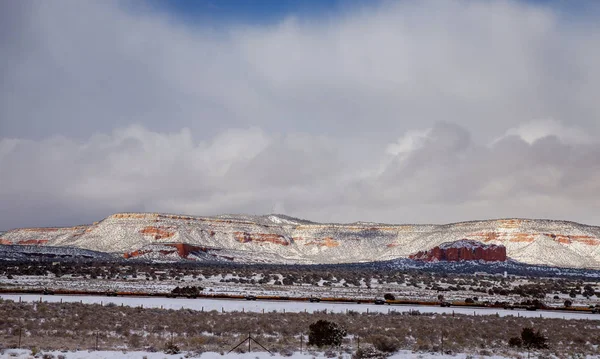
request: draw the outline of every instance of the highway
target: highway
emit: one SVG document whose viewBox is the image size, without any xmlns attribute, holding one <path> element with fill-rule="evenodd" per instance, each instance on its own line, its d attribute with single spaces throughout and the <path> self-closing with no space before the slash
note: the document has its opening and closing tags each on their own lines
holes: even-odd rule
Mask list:
<svg viewBox="0 0 600 359">
<path fill-rule="evenodd" d="M 324 311 L 338 313 L 344 313 L 348 311 L 354 311 L 362 313 L 375 313 L 390 314 L 394 311 L 399 312 L 418 311 L 422 313 L 434 313 L 450 315 L 489 315 L 531 317 L 600 320 L 600 314 L 594 314 L 587 312 L 544 310 L 531 311 L 525 310 L 511 310 L 499 308 L 461 307 L 454 306 L 446 307 L 427 305 L 378 305 L 366 303 L 356 303 L 325 301 L 314 303 L 307 301 L 277 300 L 252 300 L 221 298 L 188 298 L 138 297 L 124 296 L 112 297 L 97 295 L 49 295 L 27 294 L 0 294 L 0 299 L 27 302 L 79 302 L 89 304 L 99 304 L 106 305 L 110 303 L 134 307 L 173 309 L 191 309 L 200 311 L 239 312 L 303 312 L 312 313 L 318 311 Z"/>
</svg>

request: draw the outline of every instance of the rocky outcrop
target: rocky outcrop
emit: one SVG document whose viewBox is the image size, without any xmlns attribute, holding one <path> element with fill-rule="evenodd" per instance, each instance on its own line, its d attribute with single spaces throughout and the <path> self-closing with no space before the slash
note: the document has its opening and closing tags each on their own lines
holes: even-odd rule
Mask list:
<svg viewBox="0 0 600 359">
<path fill-rule="evenodd" d="M 271 243 L 284 246 L 289 246 L 290 243 L 284 236 L 276 234 L 260 233 L 236 232 L 234 232 L 234 237 L 238 242 L 243 243 L 249 243 L 253 242 L 258 243 Z"/>
<path fill-rule="evenodd" d="M 156 240 L 166 238 L 172 237 L 175 233 L 171 231 L 169 231 L 169 228 L 150 226 L 148 226 L 139 231 L 141 234 L 148 235 L 152 237 Z"/>
<path fill-rule="evenodd" d="M 145 248 L 131 252 L 127 253 L 123 255 L 125 259 L 139 257 L 145 254 L 152 253 L 159 253 L 163 255 L 177 254 L 181 258 L 187 259 L 190 253 L 197 252 L 207 252 L 209 248 L 203 247 L 195 246 L 183 243 L 168 243 L 158 246 L 149 246 Z"/>
<path fill-rule="evenodd" d="M 166 243 L 162 244 L 152 244 L 135 251 L 124 253 L 123 257 L 126 259 L 131 259 L 135 258 L 146 259 L 169 260 L 185 259 L 194 260 L 198 257 L 203 256 L 228 261 L 234 261 L 234 257 L 218 254 L 219 249 L 210 248 L 190 245 L 185 243 Z"/>
<path fill-rule="evenodd" d="M 488 245 L 478 242 L 470 240 L 459 240 L 459 241 L 448 243 L 444 243 L 429 250 L 425 251 L 420 251 L 408 257 L 412 259 L 426 261 L 465 261 L 480 260 L 494 262 L 503 261 L 507 261 L 506 247 L 499 245 Z"/>
<path fill-rule="evenodd" d="M 305 241 L 304 245 L 307 246 L 327 247 L 328 248 L 338 247 L 341 244 L 333 238 L 331 237 L 323 237 L 325 238 L 317 239 L 311 239 L 307 241 Z M 297 240 L 304 240 L 304 238 L 297 238 Z"/>
</svg>

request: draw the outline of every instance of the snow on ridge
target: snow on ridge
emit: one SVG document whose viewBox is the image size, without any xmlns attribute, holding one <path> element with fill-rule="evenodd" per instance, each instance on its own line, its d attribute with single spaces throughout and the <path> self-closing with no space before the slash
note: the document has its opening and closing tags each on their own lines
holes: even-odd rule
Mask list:
<svg viewBox="0 0 600 359">
<path fill-rule="evenodd" d="M 277 215 L 270 215 L 269 214 L 268 219 L 274 223 L 279 224 L 283 224 L 296 225 L 300 224 L 298 222 L 287 219 Z"/>
</svg>

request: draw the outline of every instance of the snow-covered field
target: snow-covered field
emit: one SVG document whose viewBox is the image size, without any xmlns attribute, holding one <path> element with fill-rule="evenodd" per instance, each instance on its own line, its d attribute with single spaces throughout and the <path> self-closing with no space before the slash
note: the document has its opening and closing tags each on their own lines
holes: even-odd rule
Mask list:
<svg viewBox="0 0 600 359">
<path fill-rule="evenodd" d="M 42 301 L 47 302 L 79 302 L 89 304 L 101 304 L 105 305 L 109 303 L 135 307 L 173 309 L 188 309 L 209 311 L 240 312 L 305 312 L 312 313 L 316 311 L 323 311 L 339 313 L 343 313 L 347 311 L 387 313 L 391 311 L 404 312 L 415 310 L 424 313 L 438 313 L 472 315 L 489 315 L 551 318 L 566 319 L 582 319 L 600 320 L 600 314 L 546 311 L 507 310 L 501 309 L 424 306 L 398 305 L 385 305 L 342 303 L 322 302 L 318 303 L 285 301 L 257 301 L 214 299 L 163 298 L 149 297 L 114 297 L 92 296 L 38 295 L 14 294 L 1 294 L 0 298 L 7 300 L 30 302 Z"/>
<path fill-rule="evenodd" d="M 169 293 L 177 286 L 199 286 L 204 288 L 203 294 L 249 295 L 266 296 L 351 298 L 369 300 L 382 297 L 384 293 L 393 293 L 397 298 L 421 301 L 436 301 L 440 292 L 433 288 L 428 289 L 427 284 L 420 281 L 414 287 L 409 281 L 408 276 L 405 283 L 382 283 L 374 279 L 367 283 L 365 278 L 361 279 L 358 286 L 345 286 L 346 280 L 342 278 L 321 279 L 319 282 L 311 284 L 296 283 L 292 285 L 275 285 L 275 279 L 270 279 L 266 284 L 235 283 L 222 281 L 248 279 L 238 274 L 225 273 L 214 275 L 201 276 L 184 275 L 178 280 L 168 277 L 158 280 L 147 280 L 146 272 L 138 272 L 137 276 L 125 275 L 110 279 L 100 278 L 93 279 L 64 275 L 57 277 L 50 273 L 46 275 L 19 275 L 9 279 L 7 275 L 0 275 L 0 288 L 16 291 L 34 289 L 67 290 L 99 292 L 111 291 L 145 293 Z M 506 301 L 510 303 L 519 303 L 524 299 L 516 294 L 497 296 L 475 291 L 473 285 L 463 285 L 463 290 L 442 292 L 446 301 L 463 301 L 467 298 L 477 297 L 480 302 Z M 600 297 L 594 296 L 587 298 L 581 295 L 573 299 L 567 294 L 557 292 L 549 293 L 543 301 L 547 306 L 562 307 L 565 300 L 569 299 L 573 306 L 600 306 Z M 511 288 L 520 285 L 526 286 L 537 283 L 530 278 L 514 276 L 504 283 L 502 276 L 474 276 L 482 282 L 489 282 L 491 286 Z M 430 285 L 447 289 L 452 284 L 440 281 L 439 279 Z M 260 273 L 248 278 L 258 281 L 268 274 Z M 283 280 L 283 275 L 278 273 L 267 273 L 278 280 Z M 582 285 L 591 284 L 596 290 L 600 290 L 597 282 L 586 282 Z M 573 282 L 573 286 L 580 284 Z"/>
</svg>

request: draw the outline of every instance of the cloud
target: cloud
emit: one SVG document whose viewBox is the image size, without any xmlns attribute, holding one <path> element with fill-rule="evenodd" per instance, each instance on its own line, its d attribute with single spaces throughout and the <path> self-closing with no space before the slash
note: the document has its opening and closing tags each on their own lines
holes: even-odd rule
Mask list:
<svg viewBox="0 0 600 359">
<path fill-rule="evenodd" d="M 578 128 L 570 128 L 555 120 L 548 119 L 546 120 L 540 120 L 524 123 L 515 128 L 509 129 L 504 136 L 495 141 L 497 141 L 507 136 L 517 135 L 530 144 L 542 138 L 550 136 L 554 136 L 563 142 L 568 143 L 587 143 L 594 142 L 595 139 L 583 130 Z"/>
<path fill-rule="evenodd" d="M 445 222 L 492 217 L 552 217 L 599 224 L 593 215 L 598 208 L 600 105 L 596 99 L 600 82 L 600 35 L 595 8 L 583 16 L 567 16 L 554 7 L 509 1 L 386 2 L 318 19 L 289 17 L 268 25 L 233 23 L 221 26 L 185 23 L 153 9 L 118 1 L 4 2 L 0 4 L 0 198 L 0 229 L 28 225 L 58 225 L 90 222 L 115 211 L 134 210 L 178 212 L 203 215 L 227 212 L 266 213 L 276 208 L 309 219 L 327 221 Z"/>
<path fill-rule="evenodd" d="M 175 133 L 157 133 L 138 125 L 116 130 L 110 134 L 97 134 L 85 140 L 59 137 L 39 141 L 0 139 L 0 166 L 5 169 L 0 176 L 0 196 L 6 212 L 1 224 L 7 227 L 20 220 L 24 224 L 58 219 L 71 220 L 85 207 L 85 213 L 78 218 L 94 220 L 91 216 L 126 210 L 176 212 L 202 215 L 234 212 L 264 213 L 283 208 L 294 215 L 321 220 L 343 221 L 360 219 L 393 222 L 441 222 L 476 218 L 524 216 L 594 220 L 590 209 L 595 208 L 600 190 L 600 144 L 565 144 L 554 136 L 543 137 L 531 143 L 517 135 L 506 136 L 492 145 L 475 142 L 469 132 L 456 124 L 438 123 L 431 128 L 411 131 L 404 138 L 416 133 L 428 133 L 419 146 L 391 155 L 385 148 L 370 161 L 356 161 L 337 139 L 300 133 L 270 135 L 256 128 L 228 130 L 207 141 L 194 140 L 187 128 Z M 17 214 L 29 213 L 26 217 L 15 217 L 8 208 L 18 208 Z M 385 161 L 383 171 L 373 171 Z"/>
</svg>

